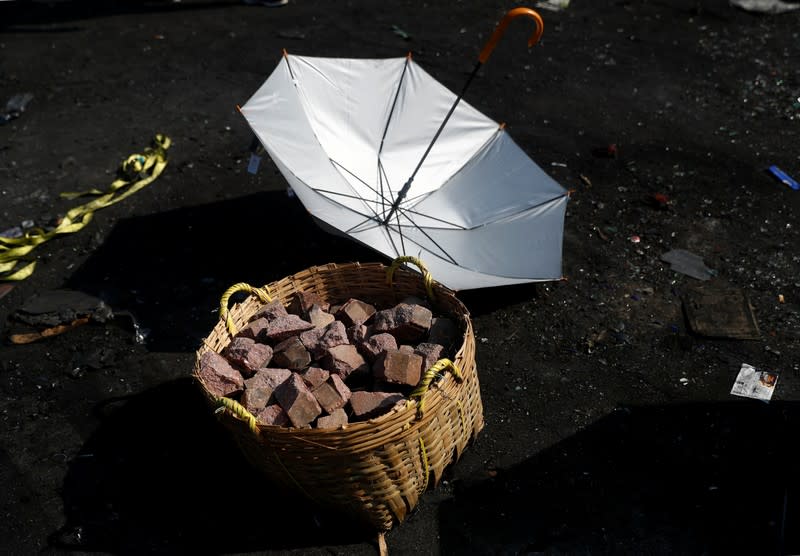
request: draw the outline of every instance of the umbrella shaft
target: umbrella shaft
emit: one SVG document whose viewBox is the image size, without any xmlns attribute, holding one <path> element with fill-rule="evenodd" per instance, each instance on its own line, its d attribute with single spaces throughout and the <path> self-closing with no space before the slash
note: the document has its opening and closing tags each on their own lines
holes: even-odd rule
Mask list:
<svg viewBox="0 0 800 556">
<path fill-rule="evenodd" d="M 392 206 L 388 214 L 383 221 L 383 225 L 386 225 L 405 197 L 415 177 L 440 135 L 472 81 L 482 65 L 482 62 L 478 61 L 475 66 L 464 85 L 461 92 L 456 99 L 447 114 L 417 165 L 413 172 L 399 193 Z"/>
</svg>

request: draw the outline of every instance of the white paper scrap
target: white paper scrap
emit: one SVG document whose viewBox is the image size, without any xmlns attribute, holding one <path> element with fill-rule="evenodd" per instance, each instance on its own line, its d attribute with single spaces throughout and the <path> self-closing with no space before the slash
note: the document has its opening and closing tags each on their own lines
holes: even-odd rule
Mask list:
<svg viewBox="0 0 800 556">
<path fill-rule="evenodd" d="M 775 372 L 759 371 L 747 363 L 742 363 L 741 367 L 731 391 L 732 395 L 752 398 L 767 401 L 771 399 L 779 376 Z"/>
</svg>

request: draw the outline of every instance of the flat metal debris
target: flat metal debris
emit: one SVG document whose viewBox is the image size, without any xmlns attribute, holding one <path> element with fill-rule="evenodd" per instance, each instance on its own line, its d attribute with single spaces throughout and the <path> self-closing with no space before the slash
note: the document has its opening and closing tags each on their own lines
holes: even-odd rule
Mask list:
<svg viewBox="0 0 800 556">
<path fill-rule="evenodd" d="M 746 294 L 740 289 L 714 285 L 704 285 L 688 290 L 684 295 L 683 306 L 690 329 L 695 333 L 702 336 L 745 340 L 760 339 L 761 335 L 750 301 Z"/>
</svg>

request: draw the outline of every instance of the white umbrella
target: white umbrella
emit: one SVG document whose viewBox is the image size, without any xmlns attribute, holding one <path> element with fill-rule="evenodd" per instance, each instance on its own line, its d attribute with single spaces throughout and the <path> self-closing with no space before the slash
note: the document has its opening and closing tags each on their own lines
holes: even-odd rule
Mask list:
<svg viewBox="0 0 800 556">
<path fill-rule="evenodd" d="M 317 221 L 388 256 L 414 255 L 423 260 L 435 279 L 454 290 L 560 279 L 563 224 L 568 193 L 533 162 L 498 124 L 472 107 L 438 82 L 408 57 L 393 59 L 341 59 L 285 55 L 278 66 L 240 111 L 301 202 Z M 464 90 L 487 58 L 511 18 L 521 15 L 535 18 L 538 30 L 529 44 L 537 42 L 543 27 L 540 16 L 526 7 L 509 11 L 486 46 Z"/>
</svg>

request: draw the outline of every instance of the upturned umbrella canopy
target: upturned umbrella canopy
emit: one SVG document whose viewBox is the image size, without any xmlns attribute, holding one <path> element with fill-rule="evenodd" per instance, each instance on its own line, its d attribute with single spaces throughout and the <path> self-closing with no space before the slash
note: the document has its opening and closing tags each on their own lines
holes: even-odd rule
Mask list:
<svg viewBox="0 0 800 556">
<path fill-rule="evenodd" d="M 517 145 L 503 127 L 478 111 L 442 85 L 411 59 L 341 59 L 284 55 L 277 68 L 240 110 L 300 201 L 317 221 L 392 258 L 409 254 L 422 259 L 436 280 L 455 290 L 560 279 L 563 225 L 568 194 Z M 485 60 L 483 52 L 473 75 Z"/>
</svg>

